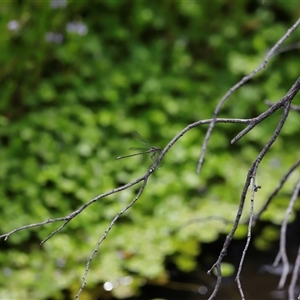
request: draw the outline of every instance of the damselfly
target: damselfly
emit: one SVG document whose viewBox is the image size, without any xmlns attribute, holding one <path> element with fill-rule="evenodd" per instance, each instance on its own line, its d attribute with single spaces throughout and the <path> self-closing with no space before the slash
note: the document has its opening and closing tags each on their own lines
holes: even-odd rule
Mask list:
<svg viewBox="0 0 300 300">
<path fill-rule="evenodd" d="M 132 132 L 133 137 L 144 145 L 146 146 L 146 148 L 134 147 L 129 148 L 129 150 L 137 151 L 141 151 L 140 152 L 128 155 L 122 156 L 117 157 L 117 159 L 121 159 L 135 156 L 145 154 L 152 153 L 151 158 L 153 162 L 156 160 L 162 149 L 159 147 L 153 147 L 148 144 L 141 136 L 137 131 L 133 131 L 135 132 Z"/>
</svg>

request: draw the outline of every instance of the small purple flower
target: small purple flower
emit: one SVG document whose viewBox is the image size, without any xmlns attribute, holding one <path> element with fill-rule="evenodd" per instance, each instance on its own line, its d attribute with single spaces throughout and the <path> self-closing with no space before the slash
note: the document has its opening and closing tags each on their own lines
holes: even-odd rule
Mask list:
<svg viewBox="0 0 300 300">
<path fill-rule="evenodd" d="M 69 22 L 66 26 L 66 28 L 67 32 L 72 33 L 76 33 L 80 35 L 86 35 L 88 33 L 88 29 L 86 25 L 82 22 Z"/>
<path fill-rule="evenodd" d="M 18 21 L 16 20 L 12 20 L 8 22 L 7 26 L 10 31 L 17 31 L 20 27 L 20 25 Z"/>
</svg>

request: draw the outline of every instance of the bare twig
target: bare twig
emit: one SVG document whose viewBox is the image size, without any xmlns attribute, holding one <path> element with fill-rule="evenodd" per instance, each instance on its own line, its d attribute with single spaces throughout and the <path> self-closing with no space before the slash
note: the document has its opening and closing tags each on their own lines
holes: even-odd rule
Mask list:
<svg viewBox="0 0 300 300">
<path fill-rule="evenodd" d="M 97 243 L 87 262 L 85 272 L 83 278 L 82 284 L 78 292 L 74 298 L 78 299 L 87 281 L 87 276 L 89 271 L 90 265 L 99 248 L 101 244 L 107 236 L 110 231 L 114 225 L 121 215 L 123 215 L 129 208 L 133 206 L 135 202 L 139 199 L 147 183 L 148 178 L 145 178 L 145 179 L 136 196 L 131 202 L 129 205 L 128 205 L 115 216 L 106 230 Z"/>
<path fill-rule="evenodd" d="M 31 229 L 31 228 L 43 226 L 52 223 L 62 221 L 66 221 L 66 218 L 68 217 L 60 217 L 62 218 L 49 219 L 42 222 L 26 225 L 22 226 L 11 231 L 5 234 L 0 235 L 0 238 L 4 238 L 4 242 L 5 241 L 9 238 L 9 236 L 19 231 L 21 231 L 27 229 Z"/>
<path fill-rule="evenodd" d="M 46 241 L 58 232 L 62 230 L 63 227 L 90 205 L 103 198 L 124 190 L 127 189 L 144 180 L 148 173 L 151 174 L 150 169 L 145 175 L 137 179 L 132 182 L 120 187 L 100 195 L 92 199 L 80 207 L 75 211 L 64 217 L 57 218 L 53 219 L 49 219 L 45 221 L 33 224 L 26 225 L 13 230 L 5 234 L 0 235 L 0 238 L 4 238 L 4 240 L 8 240 L 9 236 L 19 231 L 32 228 L 35 227 L 47 225 L 47 224 L 56 222 L 65 221 L 64 224 L 50 234 L 46 239 L 41 242 L 41 244 L 45 243 Z"/>
<path fill-rule="evenodd" d="M 239 205 L 235 221 L 232 228 L 230 232 L 227 236 L 223 245 L 223 247 L 216 262 L 213 265 L 207 272 L 209 275 L 215 267 L 218 271 L 218 269 L 221 265 L 221 263 L 227 252 L 229 246 L 236 230 L 239 224 L 240 219 L 243 211 L 245 200 L 248 188 L 252 179 L 255 182 L 256 173 L 259 165 L 263 158 L 276 140 L 288 116 L 289 112 L 290 105 L 291 99 L 287 98 L 284 104 L 284 110 L 281 118 L 271 138 L 266 144 L 255 160 L 252 164 L 248 172 L 244 186 L 241 196 Z M 213 299 L 217 293 L 219 286 L 217 283 L 209 299 Z M 218 278 L 219 282 L 222 278 Z"/>
<path fill-rule="evenodd" d="M 293 208 L 294 205 L 298 197 L 298 196 L 300 189 L 300 181 L 298 181 L 295 187 L 290 201 L 281 227 L 280 242 L 280 250 L 279 255 L 280 253 L 280 258 L 283 264 L 283 269 L 278 287 L 283 288 L 285 284 L 287 276 L 289 272 L 289 265 L 288 258 L 286 252 L 286 232 L 288 221 L 288 219 L 292 212 Z"/>
<path fill-rule="evenodd" d="M 291 110 L 293 110 L 300 113 L 300 106 L 296 105 L 291 105 Z M 275 103 L 268 100 L 264 100 L 266 101 L 264 103 L 269 106 L 273 106 L 274 104 Z"/>
<path fill-rule="evenodd" d="M 245 259 L 246 254 L 250 244 L 251 238 L 251 234 L 252 226 L 254 211 L 254 200 L 255 194 L 257 191 L 257 186 L 255 182 L 255 177 L 253 177 L 252 184 L 251 194 L 250 209 L 250 217 L 248 225 L 248 229 L 247 236 L 246 244 L 243 250 L 238 269 L 237 273 L 236 278 L 237 283 L 239 292 L 240 292 L 241 298 L 244 300 L 245 298 L 241 284 L 240 277 L 242 269 L 243 264 Z"/>
<path fill-rule="evenodd" d="M 260 218 L 261 214 L 266 210 L 271 202 L 275 197 L 281 189 L 290 176 L 300 164 L 300 159 L 298 159 L 298 160 L 286 173 L 281 179 L 278 185 L 268 198 L 265 203 L 262 207 L 257 214 L 254 215 L 253 221 L 253 225 L 255 225 L 256 221 Z"/>
<path fill-rule="evenodd" d="M 253 119 L 254 121 L 252 122 L 233 139 L 231 140 L 231 144 L 235 143 L 237 141 L 262 121 L 271 115 L 277 110 L 285 105 L 286 101 L 292 101 L 295 96 L 298 92 L 300 88 L 300 77 L 299 77 L 291 88 L 286 95 L 277 102 L 274 104 L 266 111 L 257 117 Z"/>
<path fill-rule="evenodd" d="M 215 121 L 219 114 L 222 107 L 227 100 L 232 94 L 235 91 L 244 84 L 256 75 L 260 71 L 265 68 L 268 62 L 278 48 L 291 34 L 300 24 L 300 17 L 292 27 L 288 29 L 284 36 L 281 37 L 277 42 L 270 50 L 265 57 L 263 61 L 258 68 L 253 71 L 248 75 L 244 77 L 236 84 L 231 88 L 228 91 L 222 98 L 216 107 L 214 111 L 212 121 L 206 133 L 201 149 L 200 155 L 197 166 L 196 171 L 199 175 L 204 161 L 204 158 L 208 142 L 215 125 Z"/>
<path fill-rule="evenodd" d="M 288 289 L 289 299 L 294 299 L 295 297 L 295 289 L 297 280 L 299 275 L 300 265 L 300 247 L 299 245 L 297 257 L 295 261 L 294 268 L 292 274 L 291 282 Z M 299 300 L 299 297 L 298 298 Z"/>
</svg>

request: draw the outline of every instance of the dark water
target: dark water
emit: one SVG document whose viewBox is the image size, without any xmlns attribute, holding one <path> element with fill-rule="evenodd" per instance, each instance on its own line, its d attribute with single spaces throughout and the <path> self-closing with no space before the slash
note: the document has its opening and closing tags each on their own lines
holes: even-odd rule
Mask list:
<svg viewBox="0 0 300 300">
<path fill-rule="evenodd" d="M 152 282 L 146 283 L 141 289 L 141 293 L 139 297 L 128 298 L 128 300 L 148 300 L 157 299 L 161 300 L 165 299 L 172 300 L 201 300 L 208 299 L 214 287 L 216 280 L 214 276 L 210 276 L 206 274 L 207 270 L 211 267 L 217 258 L 225 238 L 223 235 L 217 242 L 207 245 L 202 245 L 202 253 L 198 259 L 198 269 L 190 273 L 183 273 L 177 270 L 175 266 L 171 264 L 167 265 L 170 281 L 162 286 Z M 241 276 L 241 282 L 246 300 L 265 300 L 288 299 L 287 289 L 290 281 L 290 277 L 288 277 L 286 287 L 282 290 L 277 289 L 281 273 L 281 265 L 275 270 L 272 265 L 278 252 L 279 241 L 272 243 L 270 251 L 259 251 L 253 247 L 253 241 L 247 253 Z M 288 227 L 287 246 L 289 261 L 292 265 L 296 257 L 300 241 L 300 217 L 298 216 L 296 221 Z M 234 276 L 228 278 L 224 278 L 217 296 L 213 299 L 227 300 L 236 299 L 241 299 Z M 245 240 L 233 241 L 224 260 L 226 262 L 233 264 L 237 269 L 242 252 L 245 245 Z M 259 234 L 262 229 L 268 224 L 262 224 L 255 234 Z M 300 291 L 299 284 L 298 287 L 296 299 Z M 254 236 L 252 241 L 256 238 Z"/>
<path fill-rule="evenodd" d="M 203 300 L 209 297 L 214 287 L 215 281 L 215 277 L 206 274 L 207 268 L 199 266 L 199 269 L 188 274 L 179 272 L 175 269 L 170 268 L 171 280 L 163 286 L 148 282 L 141 290 L 142 294 L 138 297 L 130 298 L 130 300 L 144 300 L 157 299 L 180 300 L 184 299 L 189 300 Z M 276 256 L 276 252 L 272 251 L 264 253 L 260 253 L 252 250 L 248 252 L 248 257 L 245 262 L 241 277 L 241 282 L 246 299 L 250 300 L 265 299 L 263 300 L 284 299 L 288 299 L 287 293 L 287 289 L 280 291 L 276 289 L 280 278 L 280 273 L 281 269 L 274 270 L 271 266 Z M 242 299 L 238 291 L 234 276 L 228 278 L 224 278 L 217 296 L 213 299 Z M 229 253 L 225 261 L 236 261 L 236 258 L 228 257 L 233 253 Z M 279 274 L 271 274 L 277 271 Z M 241 252 L 239 252 L 239 258 Z"/>
</svg>

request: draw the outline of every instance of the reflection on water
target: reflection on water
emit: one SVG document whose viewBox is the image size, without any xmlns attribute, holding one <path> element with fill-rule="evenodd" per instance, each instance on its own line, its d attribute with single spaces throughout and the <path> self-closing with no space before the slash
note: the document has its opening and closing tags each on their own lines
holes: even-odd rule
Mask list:
<svg viewBox="0 0 300 300">
<path fill-rule="evenodd" d="M 214 287 L 216 277 L 207 275 L 206 272 L 214 262 L 218 255 L 217 249 L 221 249 L 220 241 L 210 245 L 204 245 L 202 248 L 202 254 L 199 258 L 199 266 L 198 270 L 190 273 L 181 273 L 173 266 L 169 266 L 170 281 L 163 285 L 153 282 L 147 282 L 141 289 L 141 295 L 130 299 L 131 300 L 156 300 L 160 299 L 175 300 L 201 300 L 208 299 Z M 275 245 L 272 251 L 266 252 L 261 252 L 252 248 L 248 251 L 241 276 L 241 282 L 244 293 L 247 300 L 256 300 L 260 299 L 269 300 L 288 299 L 287 287 L 282 290 L 278 290 L 277 288 L 281 273 L 282 265 L 273 269 L 272 264 L 277 254 L 278 245 Z M 230 300 L 241 299 L 234 276 L 223 279 L 220 289 L 217 295 L 214 299 L 219 300 Z M 237 268 L 241 254 L 246 241 L 235 241 L 230 248 L 224 261 L 231 263 Z M 293 253 L 289 253 L 289 257 L 293 257 Z"/>
</svg>

